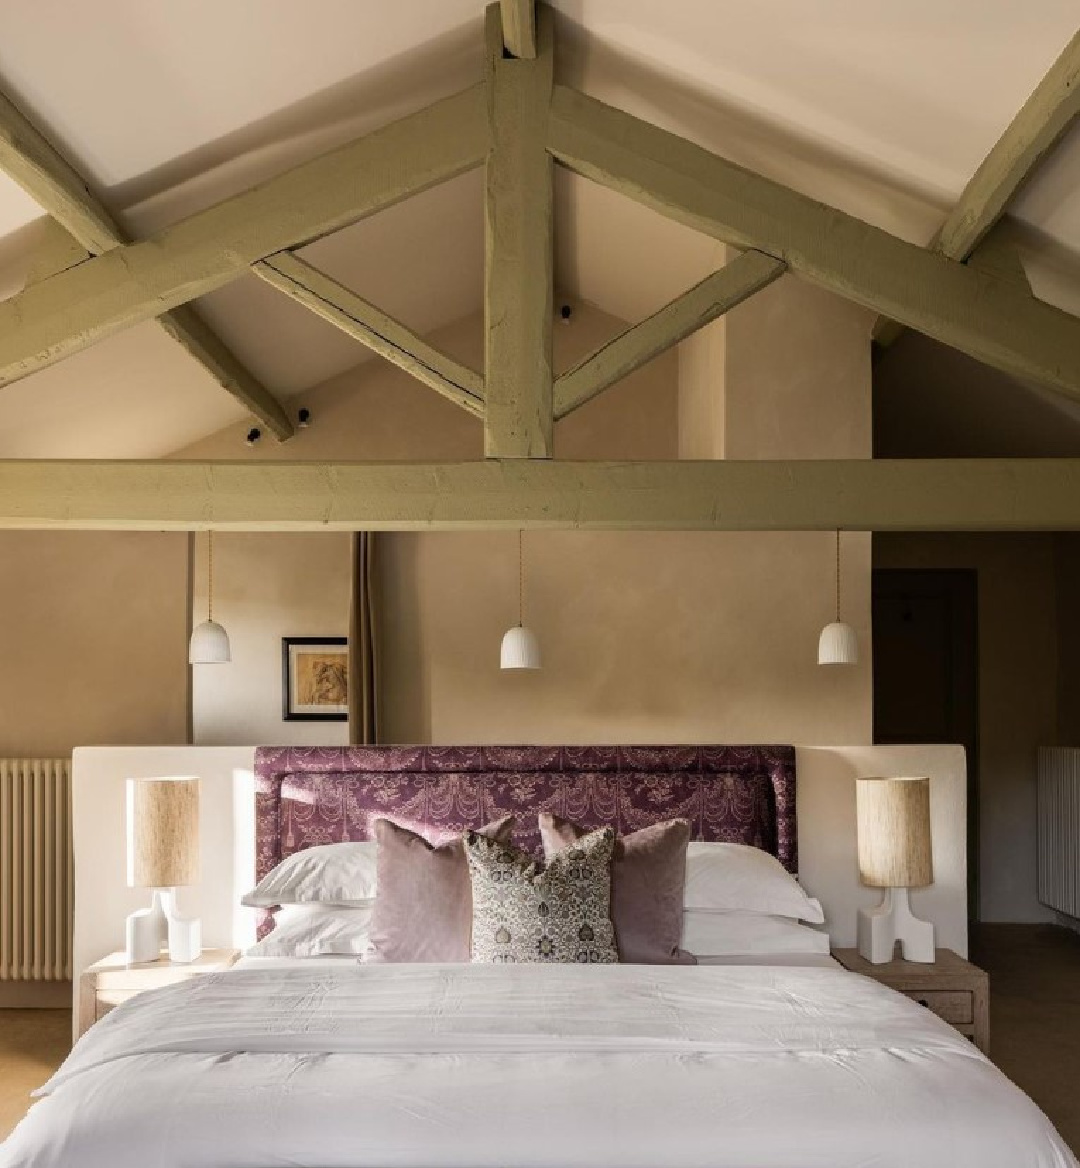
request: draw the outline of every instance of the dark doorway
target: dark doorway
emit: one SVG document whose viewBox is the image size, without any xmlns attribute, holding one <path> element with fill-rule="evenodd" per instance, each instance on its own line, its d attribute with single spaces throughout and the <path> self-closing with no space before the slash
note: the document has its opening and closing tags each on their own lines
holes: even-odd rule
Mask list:
<svg viewBox="0 0 1080 1168">
<path fill-rule="evenodd" d="M 967 753 L 967 836 L 969 921 L 979 920 L 978 712 L 977 573 L 972 570 L 935 570 L 875 569 L 872 578 L 874 741 L 883 744 L 960 743 Z"/>
</svg>

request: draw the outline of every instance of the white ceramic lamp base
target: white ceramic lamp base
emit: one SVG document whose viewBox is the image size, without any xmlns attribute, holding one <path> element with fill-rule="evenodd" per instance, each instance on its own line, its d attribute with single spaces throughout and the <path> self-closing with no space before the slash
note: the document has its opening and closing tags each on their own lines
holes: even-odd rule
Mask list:
<svg viewBox="0 0 1080 1168">
<path fill-rule="evenodd" d="M 185 963 L 197 960 L 202 953 L 201 938 L 201 923 L 199 919 L 181 915 L 178 909 L 174 889 L 154 889 L 151 907 L 132 913 L 126 920 L 126 955 L 129 963 L 144 963 L 160 960 L 162 947 L 167 946 L 169 959 L 174 962 Z"/>
<path fill-rule="evenodd" d="M 175 963 L 187 963 L 197 960 L 202 953 L 201 938 L 201 921 L 197 918 L 184 917 L 177 914 L 168 917 L 168 948 L 170 960 Z"/>
<path fill-rule="evenodd" d="M 137 911 L 126 918 L 126 955 L 128 963 L 144 963 L 158 960 L 166 935 L 167 924 L 163 904 L 163 893 L 154 889 L 151 906 Z"/>
<path fill-rule="evenodd" d="M 860 955 L 872 964 L 882 964 L 893 960 L 896 940 L 900 941 L 903 960 L 924 963 L 935 963 L 935 940 L 933 924 L 915 917 L 911 910 L 907 887 L 888 888 L 881 904 L 872 910 L 860 909 L 858 913 L 857 932 L 857 945 Z"/>
</svg>

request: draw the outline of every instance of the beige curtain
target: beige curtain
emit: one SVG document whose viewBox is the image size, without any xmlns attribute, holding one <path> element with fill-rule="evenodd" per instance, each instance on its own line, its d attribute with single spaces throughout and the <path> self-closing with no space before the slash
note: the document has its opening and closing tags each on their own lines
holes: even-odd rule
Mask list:
<svg viewBox="0 0 1080 1168">
<path fill-rule="evenodd" d="M 378 682 L 376 640 L 376 607 L 374 595 L 374 566 L 375 534 L 370 532 L 356 532 L 353 537 L 352 558 L 352 577 L 348 656 L 349 742 L 355 745 L 374 744 L 378 742 Z"/>
</svg>

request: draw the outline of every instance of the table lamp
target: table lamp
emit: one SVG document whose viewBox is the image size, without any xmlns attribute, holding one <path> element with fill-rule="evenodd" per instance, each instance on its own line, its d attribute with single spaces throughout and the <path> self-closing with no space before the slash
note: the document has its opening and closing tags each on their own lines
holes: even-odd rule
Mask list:
<svg viewBox="0 0 1080 1168">
<path fill-rule="evenodd" d="M 903 959 L 932 964 L 935 960 L 934 924 L 916 918 L 911 911 L 908 888 L 933 884 L 929 790 L 929 778 L 873 778 L 857 778 L 858 867 L 862 884 L 886 889 L 881 905 L 872 910 L 858 910 L 857 941 L 859 954 L 874 965 L 892 961 L 896 941 L 900 940 Z"/>
<path fill-rule="evenodd" d="M 199 882 L 199 807 L 200 779 L 194 777 L 129 779 L 128 828 L 129 850 L 129 886 L 153 889 L 151 906 L 130 915 L 126 923 L 127 961 L 135 963 L 159 960 L 163 943 L 167 943 L 170 961 L 191 962 L 201 955 L 201 927 L 198 918 L 184 918 L 177 909 L 176 888 Z"/>
</svg>

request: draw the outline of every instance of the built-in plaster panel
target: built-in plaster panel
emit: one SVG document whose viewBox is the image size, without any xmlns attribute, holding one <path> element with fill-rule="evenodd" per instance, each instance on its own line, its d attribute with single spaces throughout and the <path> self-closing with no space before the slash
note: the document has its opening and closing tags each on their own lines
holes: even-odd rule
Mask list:
<svg viewBox="0 0 1080 1168">
<path fill-rule="evenodd" d="M 148 892 L 126 886 L 125 791 L 128 778 L 191 775 L 201 776 L 201 882 L 180 894 L 182 909 L 202 917 L 204 945 L 247 947 L 254 939 L 254 913 L 239 906 L 240 897 L 252 886 L 254 871 L 254 747 L 167 747 L 83 748 L 74 752 L 73 811 L 76 882 L 74 937 L 75 975 L 104 954 L 122 948 L 125 916 L 148 902 Z M 958 746 L 797 747 L 797 800 L 801 878 L 808 891 L 822 900 L 834 945 L 854 944 L 856 907 L 877 903 L 879 891 L 860 887 L 857 876 L 855 836 L 855 777 L 862 775 L 930 775 L 935 885 L 912 895 L 915 909 L 937 925 L 939 944 L 967 954 L 964 754 Z"/>
</svg>

